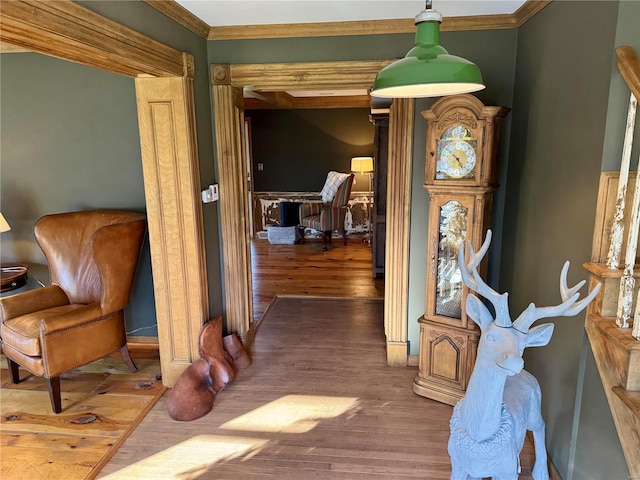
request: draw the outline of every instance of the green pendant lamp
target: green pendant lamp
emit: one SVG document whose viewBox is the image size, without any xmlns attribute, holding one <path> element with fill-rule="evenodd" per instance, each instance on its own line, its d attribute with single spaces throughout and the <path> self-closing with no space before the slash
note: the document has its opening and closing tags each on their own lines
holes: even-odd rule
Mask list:
<svg viewBox="0 0 640 480">
<path fill-rule="evenodd" d="M 431 8 L 432 0 L 427 0 L 425 9 L 415 17 L 415 23 L 417 27 L 415 46 L 407 53 L 405 57 L 383 68 L 377 75 L 370 96 L 384 98 L 407 98 L 434 97 L 474 92 L 485 88 L 479 68 L 471 62 L 463 58 L 451 55 L 440 45 L 440 24 L 442 20 L 442 15 Z"/>
</svg>

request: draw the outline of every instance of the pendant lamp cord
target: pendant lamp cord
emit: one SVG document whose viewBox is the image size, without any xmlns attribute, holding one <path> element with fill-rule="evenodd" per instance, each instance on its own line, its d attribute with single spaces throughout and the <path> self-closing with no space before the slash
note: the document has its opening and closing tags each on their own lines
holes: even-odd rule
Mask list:
<svg viewBox="0 0 640 480">
<path fill-rule="evenodd" d="M 425 5 L 425 10 L 431 10 L 432 8 L 432 0 L 426 0 Z"/>
</svg>

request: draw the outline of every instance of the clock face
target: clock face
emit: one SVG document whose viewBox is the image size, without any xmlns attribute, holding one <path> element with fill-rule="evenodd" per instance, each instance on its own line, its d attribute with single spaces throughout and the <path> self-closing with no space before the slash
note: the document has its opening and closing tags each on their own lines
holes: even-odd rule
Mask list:
<svg viewBox="0 0 640 480">
<path fill-rule="evenodd" d="M 476 157 L 476 151 L 477 141 L 472 136 L 470 131 L 462 126 L 455 126 L 446 131 L 438 142 L 438 154 L 436 166 L 436 179 L 462 179 L 475 177 Z"/>
</svg>

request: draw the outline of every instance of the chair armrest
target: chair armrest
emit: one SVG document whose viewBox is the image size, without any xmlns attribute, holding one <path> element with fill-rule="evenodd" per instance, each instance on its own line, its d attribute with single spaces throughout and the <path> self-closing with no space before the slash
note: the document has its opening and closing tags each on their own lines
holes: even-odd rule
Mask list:
<svg viewBox="0 0 640 480">
<path fill-rule="evenodd" d="M 60 306 L 67 305 L 70 303 L 68 297 L 62 289 L 56 285 L 52 285 L 41 288 L 24 292 L 6 297 L 0 298 L 0 320 L 3 322 L 7 320 L 38 311 Z"/>
<path fill-rule="evenodd" d="M 98 303 L 86 305 L 79 305 L 78 308 L 60 315 L 47 318 L 40 320 L 39 327 L 39 331 L 44 335 L 48 335 L 59 331 L 71 329 L 99 319 L 103 317 L 101 308 Z"/>
</svg>

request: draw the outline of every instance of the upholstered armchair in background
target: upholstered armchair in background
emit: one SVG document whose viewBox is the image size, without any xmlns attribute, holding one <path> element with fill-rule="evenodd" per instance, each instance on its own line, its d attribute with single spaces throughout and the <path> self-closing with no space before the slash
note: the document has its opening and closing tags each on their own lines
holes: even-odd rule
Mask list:
<svg viewBox="0 0 640 480">
<path fill-rule="evenodd" d="M 354 179 L 354 174 L 350 174 L 338 185 L 332 200 L 326 203 L 303 203 L 299 208 L 300 229 L 301 233 L 302 241 L 304 241 L 305 228 L 308 228 L 322 232 L 323 250 L 327 251 L 327 243 L 331 241 L 332 231 L 337 230 L 342 234 L 345 246 L 347 242 L 346 234 L 345 219 L 349 200 Z"/>
<path fill-rule="evenodd" d="M 95 210 L 48 215 L 38 220 L 34 228 L 35 236 L 49 263 L 51 285 L 6 297 L 0 299 L 0 334 L 3 352 L 7 359 L 12 384 L 19 383 L 18 366 L 22 366 L 33 374 L 47 378 L 52 408 L 55 413 L 61 412 L 60 375 L 120 350 L 130 372 L 138 371 L 127 348 L 123 308 L 129 303 L 131 290 L 147 225 L 145 215 L 135 212 Z"/>
</svg>

